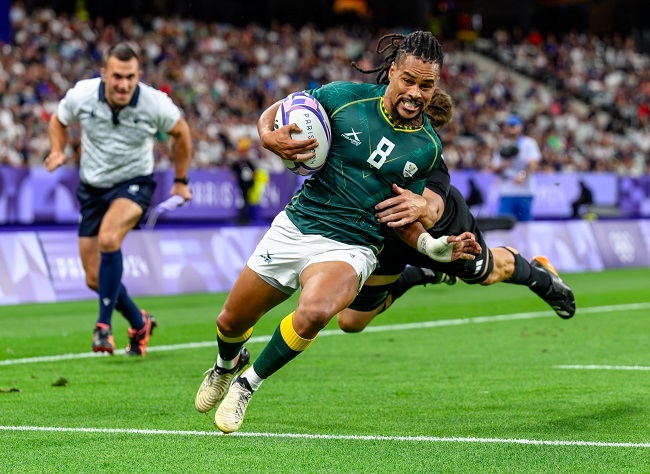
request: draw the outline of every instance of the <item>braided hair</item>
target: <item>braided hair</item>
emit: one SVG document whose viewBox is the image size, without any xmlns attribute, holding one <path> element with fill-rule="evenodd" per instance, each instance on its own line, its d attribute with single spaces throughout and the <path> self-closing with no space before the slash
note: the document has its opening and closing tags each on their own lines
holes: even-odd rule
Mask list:
<svg viewBox="0 0 650 474">
<path fill-rule="evenodd" d="M 383 65 L 372 69 L 362 69 L 354 62 L 351 63 L 352 67 L 361 72 L 367 74 L 378 72 L 376 80 L 377 84 L 389 84 L 388 73 L 391 66 L 394 62 L 398 64 L 410 55 L 424 62 L 438 64 L 442 68 L 444 56 L 443 48 L 433 34 L 427 31 L 416 31 L 407 35 L 399 34 L 391 34 L 385 35 L 379 39 L 376 50 L 376 54 L 382 54 L 391 49 L 389 54 L 385 57 Z"/>
</svg>

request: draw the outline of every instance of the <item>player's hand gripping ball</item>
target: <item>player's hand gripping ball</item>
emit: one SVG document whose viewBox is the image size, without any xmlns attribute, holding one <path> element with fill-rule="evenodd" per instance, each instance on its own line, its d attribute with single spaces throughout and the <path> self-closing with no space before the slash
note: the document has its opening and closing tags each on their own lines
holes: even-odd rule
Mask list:
<svg viewBox="0 0 650 474">
<path fill-rule="evenodd" d="M 319 144 L 315 151 L 315 157 L 303 162 L 283 160 L 286 167 L 294 173 L 304 176 L 312 175 L 324 165 L 330 149 L 332 139 L 330 123 L 326 113 L 321 104 L 312 96 L 304 92 L 295 92 L 286 97 L 281 103 L 276 114 L 274 125 L 275 129 L 294 123 L 298 125 L 303 132 L 297 133 L 292 133 L 292 139 L 303 140 L 311 138 L 316 138 Z"/>
</svg>

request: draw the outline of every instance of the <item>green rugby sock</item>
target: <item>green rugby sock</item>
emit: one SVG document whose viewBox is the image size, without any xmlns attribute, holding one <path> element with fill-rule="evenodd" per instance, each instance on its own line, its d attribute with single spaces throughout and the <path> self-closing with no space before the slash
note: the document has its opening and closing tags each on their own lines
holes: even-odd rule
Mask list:
<svg viewBox="0 0 650 474">
<path fill-rule="evenodd" d="M 284 318 L 280 324 L 276 329 L 270 341 L 253 364 L 255 372 L 260 378 L 265 379 L 274 373 L 292 360 L 310 345 L 316 339 L 305 339 L 299 336 L 293 327 L 292 321 L 294 312 Z"/>
</svg>

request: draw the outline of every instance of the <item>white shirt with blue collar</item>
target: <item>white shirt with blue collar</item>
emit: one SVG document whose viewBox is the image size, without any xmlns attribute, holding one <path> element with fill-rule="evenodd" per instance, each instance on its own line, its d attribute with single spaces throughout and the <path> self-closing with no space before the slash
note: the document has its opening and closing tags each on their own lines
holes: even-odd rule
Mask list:
<svg viewBox="0 0 650 474">
<path fill-rule="evenodd" d="M 153 146 L 157 132 L 169 132 L 181 118 L 181 111 L 166 94 L 140 82 L 137 86 L 130 103 L 117 111 L 113 110 L 106 100 L 103 81 L 99 78 L 78 81 L 59 103 L 57 113 L 58 120 L 66 126 L 79 122 L 81 126 L 81 142 L 82 154 L 80 164 L 80 177 L 82 182 L 98 188 L 110 188 L 116 184 L 137 177 L 153 174 L 154 163 Z"/>
<path fill-rule="evenodd" d="M 530 197 L 534 196 L 536 184 L 534 174 L 530 173 L 526 173 L 525 178 L 521 184 L 515 181 L 520 172 L 526 172 L 531 162 L 541 162 L 542 156 L 538 143 L 534 138 L 524 135 L 520 135 L 516 142 L 519 152 L 510 158 L 502 158 L 497 150 L 493 156 L 493 165 L 500 166 L 504 163 L 508 163 L 509 167 L 500 173 L 500 196 L 523 197 Z"/>
</svg>

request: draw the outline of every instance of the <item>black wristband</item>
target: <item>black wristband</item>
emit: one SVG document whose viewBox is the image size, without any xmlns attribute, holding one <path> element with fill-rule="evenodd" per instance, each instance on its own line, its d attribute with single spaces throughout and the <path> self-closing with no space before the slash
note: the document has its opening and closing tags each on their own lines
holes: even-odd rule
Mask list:
<svg viewBox="0 0 650 474">
<path fill-rule="evenodd" d="M 173 179 L 174 183 L 181 183 L 187 185 L 189 184 L 189 179 L 186 175 L 186 177 L 180 177 L 182 178 L 176 177 Z"/>
</svg>

